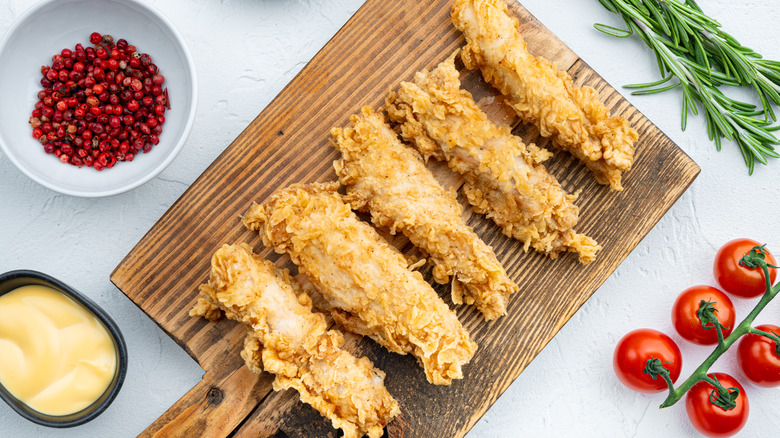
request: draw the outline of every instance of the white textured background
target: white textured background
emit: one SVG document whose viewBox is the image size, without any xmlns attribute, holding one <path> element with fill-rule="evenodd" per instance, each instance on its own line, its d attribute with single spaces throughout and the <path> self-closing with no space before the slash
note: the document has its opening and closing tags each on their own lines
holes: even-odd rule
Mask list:
<svg viewBox="0 0 780 438">
<path fill-rule="evenodd" d="M 0 403 L 0 436 L 124 437 L 137 435 L 202 378 L 201 368 L 107 280 L 111 271 L 149 228 L 362 4 L 362 0 L 153 0 L 153 4 L 169 16 L 185 36 L 195 60 L 201 89 L 196 124 L 182 153 L 159 177 L 132 192 L 106 199 L 86 200 L 57 194 L 30 181 L 0 153 L 0 271 L 23 268 L 44 271 L 74 286 L 104 307 L 118 323 L 128 343 L 131 364 L 124 387 L 112 407 L 91 423 L 74 429 L 56 430 L 34 426 Z M 472 430 L 468 437 L 543 436 L 697 436 L 686 417 L 683 402 L 661 412 L 657 407 L 665 396 L 636 394 L 622 387 L 612 372 L 611 359 L 614 343 L 633 328 L 652 327 L 668 333 L 680 344 L 684 357 L 683 379 L 706 357 L 710 349 L 685 343 L 672 329 L 668 312 L 677 294 L 693 284 L 715 284 L 711 274 L 712 257 L 721 243 L 736 237 L 752 237 L 780 251 L 780 235 L 775 224 L 780 214 L 776 193 L 780 180 L 780 161 L 759 169 L 749 178 L 735 146 L 727 144 L 719 154 L 706 136 L 703 118 L 690 118 L 687 132 L 679 130 L 679 95 L 673 92 L 649 97 L 626 96 L 703 168 L 700 176 L 657 226 L 531 364 Z M 614 86 L 657 79 L 653 56 L 635 38 L 619 40 L 602 35 L 591 28 L 594 22 L 621 24 L 594 0 L 525 0 L 526 7 Z M 779 36 L 774 2 L 712 0 L 700 2 L 706 11 L 721 20 L 727 30 L 768 58 L 780 59 Z M 780 427 L 774 408 L 780 400 L 777 390 L 757 388 L 741 377 L 751 403 L 750 419 L 741 436 L 773 435 Z M 0 35 L 30 4 L 29 0 L 0 0 Z M 741 378 L 731 350 L 712 368 Z M 756 322 L 778 324 L 778 303 L 772 303 Z M 739 321 L 752 307 L 752 302 L 735 299 Z M 27 114 L 1 114 L 25 120 Z"/>
</svg>

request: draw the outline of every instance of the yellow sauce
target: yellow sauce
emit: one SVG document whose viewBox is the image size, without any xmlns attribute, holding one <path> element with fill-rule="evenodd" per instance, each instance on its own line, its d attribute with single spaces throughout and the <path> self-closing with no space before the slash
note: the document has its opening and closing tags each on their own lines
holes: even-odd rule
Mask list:
<svg viewBox="0 0 780 438">
<path fill-rule="evenodd" d="M 109 333 L 100 321 L 83 306 L 56 290 L 42 285 L 26 285 L 0 296 L 0 383 L 17 398 L 31 408 L 45 414 L 57 416 L 72 414 L 86 408 L 102 395 L 114 377 L 117 359 L 115 345 Z"/>
</svg>

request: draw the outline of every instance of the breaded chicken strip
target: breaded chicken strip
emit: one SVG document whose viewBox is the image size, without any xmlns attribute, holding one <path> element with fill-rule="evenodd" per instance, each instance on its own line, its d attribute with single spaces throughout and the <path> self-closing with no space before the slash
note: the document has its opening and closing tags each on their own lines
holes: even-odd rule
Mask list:
<svg viewBox="0 0 780 438">
<path fill-rule="evenodd" d="M 508 126 L 494 124 L 477 105 L 468 91 L 461 89 L 453 55 L 430 73 L 426 71 L 416 73 L 413 82 L 402 82 L 397 94 L 392 92 L 385 103 L 391 119 L 399 124 L 402 137 L 416 146 L 426 158 L 432 156 L 446 161 L 451 169 L 464 175 L 466 180 L 463 191 L 475 211 L 485 214 L 501 226 L 505 234 L 524 242 L 526 250 L 530 247 L 553 258 L 563 251 L 577 251 L 581 262 L 587 263 L 593 260 L 599 247 L 594 240 L 573 230 L 578 220 L 579 209 L 573 202 L 577 197 L 566 193 L 555 178 L 540 163 L 550 157 L 549 152 L 534 145 L 525 145 L 520 138 L 512 135 Z"/>
<path fill-rule="evenodd" d="M 402 354 L 412 353 L 422 366 L 429 381 L 435 384 L 450 384 L 452 379 L 462 378 L 462 366 L 471 360 L 477 345 L 469 339 L 469 335 L 456 316 L 418 272 L 410 271 L 402 254 L 389 244 L 368 224 L 359 220 L 337 192 L 338 183 L 296 184 L 276 192 L 262 204 L 253 204 L 244 217 L 244 225 L 259 232 L 265 245 L 273 248 L 279 253 L 288 253 L 291 259 L 319 290 L 332 309 L 334 318 L 347 330 L 370 337 L 391 351 Z"/>
<path fill-rule="evenodd" d="M 419 154 L 401 143 L 396 134 L 387 124 L 382 113 L 375 113 L 371 107 L 363 107 L 361 115 L 351 116 L 352 127 L 332 129 L 333 144 L 342 154 L 342 158 L 333 163 L 340 181 L 347 189 L 346 199 L 355 210 L 370 211 L 373 223 L 378 226 L 389 228 L 393 234 L 400 230 L 415 245 L 425 251 L 434 264 L 433 275 L 437 283 L 446 284 L 452 275 L 452 298 L 455 303 L 475 304 L 488 321 L 505 314 L 509 294 L 519 289 L 507 275 L 491 248 L 478 237 L 462 218 L 462 209 L 453 192 L 446 191 L 425 166 Z"/>
<path fill-rule="evenodd" d="M 382 436 L 384 426 L 400 412 L 397 401 L 390 395 L 384 385 L 384 372 L 373 367 L 372 362 L 365 357 L 358 359 L 342 349 L 343 337 L 337 330 L 328 330 L 324 315 L 312 312 L 310 298 L 304 292 L 297 297 L 290 283 L 295 281 L 286 270 L 276 270 L 272 263 L 254 254 L 247 244 L 225 245 L 214 254 L 208 283 L 201 285 L 199 301 L 190 312 L 190 316 L 203 316 L 211 320 L 219 319 L 221 309 L 228 318 L 244 323 L 249 331 L 241 354 L 252 371 L 261 374 L 262 368 L 276 375 L 273 385 L 274 390 L 293 388 L 299 392 L 301 400 L 331 420 L 334 427 L 342 430 L 345 437 L 357 438 L 366 435 L 373 438 Z"/>
<path fill-rule="evenodd" d="M 524 40 L 518 31 L 519 21 L 509 14 L 505 0 L 454 0 L 451 17 L 455 27 L 464 33 L 467 43 L 461 57 L 469 69 L 479 68 L 485 79 L 507 97 L 509 102 L 522 119 L 537 126 L 542 136 L 552 138 L 554 145 L 572 154 L 590 168 L 599 184 L 608 184 L 613 190 L 622 190 L 621 172 L 631 169 L 634 155 L 634 143 L 639 136 L 624 117 L 610 116 L 609 112 L 599 100 L 598 93 L 591 87 L 576 88 L 567 72 L 558 72 L 556 66 L 544 58 L 531 55 Z"/>
</svg>

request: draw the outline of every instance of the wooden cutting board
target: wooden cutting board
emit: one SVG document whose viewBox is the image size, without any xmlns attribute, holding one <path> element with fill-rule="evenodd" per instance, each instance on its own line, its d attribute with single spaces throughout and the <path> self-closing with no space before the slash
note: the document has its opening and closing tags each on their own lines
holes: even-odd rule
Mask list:
<svg viewBox="0 0 780 438">
<path fill-rule="evenodd" d="M 222 244 L 247 241 L 279 265 L 294 268 L 289 261 L 264 249 L 257 235 L 244 229 L 238 218 L 253 201 L 261 201 L 276 189 L 297 182 L 335 180 L 331 163 L 338 155 L 329 145 L 329 128 L 347 124 L 349 116 L 363 105 L 380 105 L 387 91 L 419 70 L 436 66 L 464 42 L 449 20 L 450 0 L 408 1 L 368 0 L 354 16 L 161 218 L 112 273 L 110 280 L 144 311 L 205 369 L 205 378 L 143 432 L 142 436 L 278 436 L 307 437 L 340 435 L 316 411 L 298 401 L 295 391 L 272 392 L 270 374 L 253 375 L 238 357 L 245 329 L 230 320 L 213 323 L 186 315 L 197 297 L 197 286 L 207 278 L 211 254 Z M 507 316 L 487 324 L 473 308 L 451 305 L 448 286 L 434 286 L 456 312 L 479 346 L 473 361 L 464 368 L 465 378 L 446 387 L 428 384 L 413 357 L 388 353 L 370 340 L 347 335 L 347 348 L 358 355 L 365 355 L 387 373 L 386 386 L 400 402 L 402 413 L 386 429 L 390 437 L 461 437 L 470 429 L 557 332 L 626 257 L 700 173 L 696 164 L 518 3 L 510 8 L 519 18 L 531 52 L 554 61 L 573 76 L 577 84 L 595 86 L 612 112 L 626 116 L 640 133 L 634 169 L 624 175 L 624 192 L 616 193 L 596 184 L 588 171 L 567 154 L 557 153 L 546 165 L 568 191 L 581 189 L 579 230 L 595 238 L 604 248 L 592 264 L 582 267 L 572 253 L 554 261 L 534 253 L 524 253 L 521 244 L 503 236 L 494 224 L 466 208 L 467 221 L 494 250 L 521 290 L 511 298 Z M 462 71 L 462 81 L 494 119 L 516 125 L 514 133 L 545 146 L 536 129 L 520 124 L 489 85 L 485 84 L 478 73 Z M 463 181 L 440 163 L 428 164 L 445 185 L 458 187 Z M 388 236 L 405 253 L 415 252 L 406 239 Z M 424 273 L 432 283 L 429 267 Z"/>
</svg>

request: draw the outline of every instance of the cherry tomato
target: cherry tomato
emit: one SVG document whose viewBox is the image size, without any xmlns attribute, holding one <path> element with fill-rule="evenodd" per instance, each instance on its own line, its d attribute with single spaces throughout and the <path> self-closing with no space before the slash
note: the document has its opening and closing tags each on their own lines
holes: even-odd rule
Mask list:
<svg viewBox="0 0 780 438">
<path fill-rule="evenodd" d="M 677 298 L 672 308 L 672 322 L 677 332 L 687 340 L 700 345 L 712 345 L 718 342 L 717 332 L 712 322 L 706 325 L 713 328 L 706 329 L 702 327 L 702 323 L 697 315 L 702 299 L 706 302 L 712 302 L 715 309 L 715 314 L 723 328 L 723 334 L 724 338 L 730 334 L 735 324 L 735 314 L 732 302 L 725 293 L 711 286 L 702 285 L 691 287 L 683 291 Z"/>
<path fill-rule="evenodd" d="M 673 383 L 678 379 L 682 368 L 682 356 L 680 350 L 674 341 L 664 333 L 651 329 L 638 329 L 628 333 L 618 342 L 613 355 L 613 367 L 618 378 L 625 386 L 636 391 L 647 393 L 657 393 L 665 390 L 669 387 L 660 375 L 654 380 L 649 374 L 643 373 L 648 359 L 659 359 L 669 371 Z"/>
<path fill-rule="evenodd" d="M 765 387 L 775 387 L 780 385 L 780 358 L 776 353 L 776 343 L 768 338 L 764 336 L 753 334 L 747 334 L 741 338 L 738 348 L 738 362 L 746 377 L 757 385 Z M 780 335 L 780 327 L 766 324 L 755 327 L 763 332 L 773 332 Z"/>
<path fill-rule="evenodd" d="M 736 408 L 726 410 L 710 402 L 710 394 L 716 388 L 707 382 L 701 381 L 695 384 L 688 392 L 686 396 L 686 410 L 693 426 L 702 434 L 709 437 L 729 437 L 740 431 L 746 423 L 749 415 L 749 402 L 744 389 L 740 383 L 730 375 L 723 373 L 710 373 L 709 377 L 717 379 L 724 388 L 728 389 L 734 387 L 739 388 L 739 394 L 736 399 Z"/>
<path fill-rule="evenodd" d="M 760 245 L 757 241 L 742 238 L 730 241 L 723 245 L 717 252 L 713 267 L 714 276 L 722 288 L 727 292 L 741 297 L 752 298 L 763 294 L 767 290 L 763 271 L 759 268 L 747 268 L 739 265 L 740 259 L 754 247 Z M 766 248 L 766 263 L 777 266 L 776 260 Z M 769 268 L 771 283 L 774 284 L 777 274 L 775 269 Z"/>
</svg>

